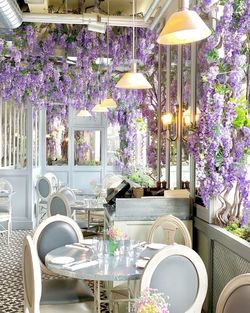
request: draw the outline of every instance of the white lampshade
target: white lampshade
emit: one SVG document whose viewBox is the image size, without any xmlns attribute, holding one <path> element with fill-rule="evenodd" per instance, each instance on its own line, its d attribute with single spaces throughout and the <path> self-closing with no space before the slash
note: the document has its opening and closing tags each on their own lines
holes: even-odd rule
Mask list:
<svg viewBox="0 0 250 313">
<path fill-rule="evenodd" d="M 117 106 L 116 102 L 112 99 L 114 98 L 112 98 L 108 96 L 108 97 L 103 100 L 100 105 L 101 107 L 110 108 L 116 108 Z"/>
<path fill-rule="evenodd" d="M 99 113 L 108 112 L 108 109 L 106 107 L 102 107 L 100 103 L 96 104 L 92 110 L 92 112 Z"/>
<path fill-rule="evenodd" d="M 152 88 L 151 84 L 147 81 L 146 77 L 141 73 L 137 73 L 137 69 L 136 62 L 133 62 L 131 72 L 128 72 L 123 75 L 118 82 L 115 87 L 117 88 L 128 89 L 148 89 Z"/>
<path fill-rule="evenodd" d="M 158 44 L 168 45 L 185 44 L 198 41 L 206 38 L 211 35 L 211 31 L 200 17 L 195 11 L 185 9 L 178 12 L 173 13 L 168 20 L 165 25 L 157 40 Z"/>
<path fill-rule="evenodd" d="M 92 116 L 90 112 L 85 109 L 80 110 L 77 115 L 77 116 L 84 117 L 91 117 Z"/>
</svg>

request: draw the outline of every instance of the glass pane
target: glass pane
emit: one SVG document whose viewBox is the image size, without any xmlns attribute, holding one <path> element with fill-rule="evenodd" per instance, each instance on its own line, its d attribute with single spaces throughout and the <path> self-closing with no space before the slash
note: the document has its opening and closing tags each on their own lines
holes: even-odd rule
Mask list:
<svg viewBox="0 0 250 313">
<path fill-rule="evenodd" d="M 188 136 L 189 131 L 191 124 L 191 113 L 190 109 L 191 97 L 191 46 L 192 45 L 188 44 L 183 46 L 183 69 L 182 84 L 183 106 L 183 137 L 184 139 L 182 143 L 182 177 L 183 187 L 189 186 L 190 178 L 190 160 L 188 150 L 188 145 L 186 140 Z"/>
<path fill-rule="evenodd" d="M 47 132 L 46 136 L 47 158 L 47 165 L 55 165 L 59 166 L 68 164 L 68 108 L 64 106 L 59 105 L 55 105 L 47 109 Z"/>
<path fill-rule="evenodd" d="M 117 155 L 117 151 L 119 150 L 120 146 L 120 135 L 119 137 L 120 128 L 119 124 L 112 125 L 110 124 L 107 129 L 107 165 L 113 166 L 116 165 L 116 161 L 118 160 Z"/>
<path fill-rule="evenodd" d="M 76 165 L 93 165 L 91 166 L 101 165 L 101 134 L 100 130 L 78 130 L 74 132 L 74 149 L 75 153 L 74 158 L 75 162 L 73 163 Z"/>
<path fill-rule="evenodd" d="M 177 100 L 177 70 L 178 54 L 178 50 L 177 46 L 171 46 L 171 59 L 170 80 L 170 111 L 173 115 L 173 120 L 171 133 L 171 137 L 175 139 L 176 133 L 176 106 L 178 105 Z M 176 170 L 177 150 L 176 141 L 171 141 L 170 146 L 170 188 L 173 189 L 176 187 Z"/>
<path fill-rule="evenodd" d="M 33 166 L 35 167 L 39 166 L 39 112 L 34 112 L 33 117 Z"/>
<path fill-rule="evenodd" d="M 0 107 L 0 122 L 1 120 L 0 129 L 0 157 L 1 163 L 0 167 L 9 168 L 22 168 L 26 167 L 27 140 L 26 134 L 27 132 L 26 126 L 27 116 L 27 112 L 23 105 L 17 106 L 10 101 L 3 103 Z"/>
</svg>

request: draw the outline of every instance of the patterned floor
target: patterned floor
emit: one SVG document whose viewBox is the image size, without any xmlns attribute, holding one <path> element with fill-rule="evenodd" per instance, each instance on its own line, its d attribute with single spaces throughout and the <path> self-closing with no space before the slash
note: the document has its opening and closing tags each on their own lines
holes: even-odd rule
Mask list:
<svg viewBox="0 0 250 313">
<path fill-rule="evenodd" d="M 22 244 L 24 237 L 28 234 L 32 232 L 29 231 L 13 231 L 12 233 L 9 248 L 6 244 L 3 237 L 0 237 L 0 265 L 1 263 L 0 272 L 0 313 L 23 313 L 23 295 L 22 272 L 21 268 L 22 248 Z M 107 313 L 110 311 L 104 306 L 102 309 L 102 313 Z M 93 286 L 92 282 L 89 282 L 90 286 Z"/>
</svg>

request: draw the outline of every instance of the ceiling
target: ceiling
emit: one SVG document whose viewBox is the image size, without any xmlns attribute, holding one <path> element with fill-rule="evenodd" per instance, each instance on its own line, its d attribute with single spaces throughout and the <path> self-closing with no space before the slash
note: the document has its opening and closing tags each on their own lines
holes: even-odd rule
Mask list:
<svg viewBox="0 0 250 313">
<path fill-rule="evenodd" d="M 38 13 L 91 13 L 93 12 L 98 13 L 107 14 L 107 0 L 17 0 L 23 12 Z M 116 0 L 109 0 L 110 11 L 110 15 L 130 15 L 132 12 L 132 1 Z M 154 0 L 136 0 L 136 14 L 140 13 L 144 16 L 147 10 Z"/>
</svg>

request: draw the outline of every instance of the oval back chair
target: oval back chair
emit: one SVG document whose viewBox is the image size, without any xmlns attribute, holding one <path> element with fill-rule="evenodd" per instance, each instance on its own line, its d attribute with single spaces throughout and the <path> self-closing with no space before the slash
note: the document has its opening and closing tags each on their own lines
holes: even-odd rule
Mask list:
<svg viewBox="0 0 250 313">
<path fill-rule="evenodd" d="M 76 196 L 74 192 L 71 188 L 67 187 L 63 187 L 61 188 L 60 188 L 58 192 L 62 194 L 66 197 L 70 204 L 71 203 L 75 203 L 77 201 Z"/>
<path fill-rule="evenodd" d="M 67 197 L 62 193 L 60 192 L 56 192 L 51 195 L 50 196 L 48 200 L 48 210 L 47 214 L 49 217 L 52 216 L 59 214 L 65 216 L 71 217 L 72 215 L 70 207 L 70 204 Z"/>
<path fill-rule="evenodd" d="M 148 237 L 148 241 L 149 243 L 156 242 L 155 240 L 156 234 L 159 229 L 162 229 L 164 236 L 162 243 L 168 244 L 169 245 L 174 243 L 175 241 L 175 236 L 177 231 L 181 234 L 184 240 L 184 245 L 189 247 L 192 248 L 192 242 L 190 234 L 185 224 L 178 218 L 172 215 L 168 215 L 166 216 L 162 216 L 158 218 L 157 219 L 153 224 L 150 229 Z"/>
<path fill-rule="evenodd" d="M 242 274 L 235 277 L 230 281 L 228 283 L 224 288 L 221 293 L 217 303 L 216 309 L 216 313 L 237 313 L 235 312 L 244 313 L 250 313 L 250 273 L 245 273 L 247 274 Z"/>
<path fill-rule="evenodd" d="M 61 297 L 65 297 L 64 301 L 58 302 L 54 302 L 50 300 L 50 303 L 42 303 L 42 296 L 44 292 L 44 286 L 42 286 L 41 270 L 37 253 L 32 240 L 30 236 L 27 236 L 24 241 L 23 250 L 23 260 L 22 264 L 23 274 L 24 296 L 24 313 L 58 313 L 69 312 L 80 313 L 84 312 L 86 313 L 90 313 L 94 311 L 93 302 L 93 297 L 89 297 L 89 299 L 83 299 L 83 301 L 76 301 L 79 299 L 71 300 L 67 297 L 67 292 L 62 287 L 61 292 Z M 50 290 L 51 297 L 55 296 L 55 288 Z M 68 278 L 63 280 L 68 281 Z M 53 280 L 57 282 L 57 279 Z"/>
<path fill-rule="evenodd" d="M 140 286 L 140 290 L 141 292 L 148 288 L 156 289 L 161 293 L 169 297 L 169 301 L 171 310 L 171 313 L 201 313 L 203 303 L 205 299 L 208 285 L 208 282 L 206 269 L 199 255 L 189 247 L 181 245 L 172 245 L 161 250 L 156 254 L 152 258 L 148 263 L 143 273 Z"/>
<path fill-rule="evenodd" d="M 49 195 L 56 191 L 58 187 L 59 183 L 58 179 L 55 174 L 51 173 L 46 173 L 46 174 L 38 178 L 36 185 L 36 188 L 39 198 L 46 200 L 48 199 Z"/>
<path fill-rule="evenodd" d="M 45 263 L 45 258 L 46 254 L 52 250 L 65 245 L 74 243 L 79 242 L 84 239 L 81 230 L 75 221 L 69 217 L 60 215 L 56 215 L 51 217 L 50 217 L 43 221 L 37 228 L 34 234 L 33 239 L 35 248 L 37 251 L 40 262 L 41 268 L 43 272 L 53 275 L 53 273 L 46 268 Z"/>
<path fill-rule="evenodd" d="M 7 242 L 9 246 L 9 239 L 11 234 L 12 228 L 12 203 L 11 203 L 13 192 L 13 187 L 11 183 L 6 179 L 4 178 L 0 178 L 0 190 L 1 194 L 0 201 L 0 234 L 3 233 L 7 233 Z"/>
</svg>

